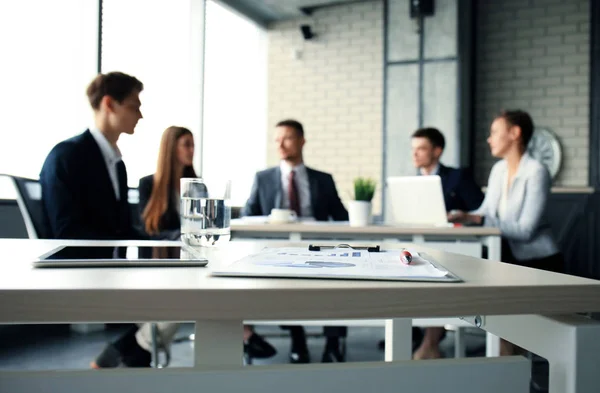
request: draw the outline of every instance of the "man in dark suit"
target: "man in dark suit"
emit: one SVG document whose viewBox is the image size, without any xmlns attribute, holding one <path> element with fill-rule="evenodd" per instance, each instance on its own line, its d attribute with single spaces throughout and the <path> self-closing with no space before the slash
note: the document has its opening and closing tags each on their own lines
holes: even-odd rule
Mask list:
<svg viewBox="0 0 600 393">
<path fill-rule="evenodd" d="M 47 156 L 40 174 L 40 182 L 42 190 L 42 199 L 51 238 L 62 239 L 105 239 L 114 240 L 143 238 L 142 234 L 133 228 L 128 200 L 127 174 L 117 143 L 121 134 L 133 134 L 137 122 L 142 118 L 139 95 L 144 86 L 137 78 L 118 72 L 98 75 L 87 88 L 88 99 L 94 112 L 95 127 L 56 145 Z M 123 365 L 131 367 L 149 367 L 151 359 L 150 352 L 139 345 L 135 335 L 138 329 L 135 325 L 129 332 L 107 347 L 91 366 L 95 368 Z M 112 250 L 90 249 L 86 257 L 111 257 L 115 255 Z M 121 257 L 124 250 L 118 250 Z"/>
<path fill-rule="evenodd" d="M 442 133 L 436 128 L 421 128 L 413 133 L 411 142 L 413 163 L 418 170 L 420 175 L 440 175 L 443 191 L 445 204 L 447 213 L 453 210 L 472 211 L 479 208 L 484 198 L 484 194 L 474 180 L 470 172 L 464 169 L 448 167 L 439 162 L 445 146 L 445 139 Z M 440 358 L 439 343 L 445 334 L 444 327 L 433 327 L 425 330 L 425 335 L 420 345 L 413 354 L 414 359 Z M 412 334 L 416 336 L 421 335 L 420 331 Z"/>
<path fill-rule="evenodd" d="M 90 103 L 94 111 L 96 127 L 81 134 L 59 143 L 49 153 L 43 165 L 40 175 L 43 205 L 47 216 L 51 237 L 61 239 L 131 239 L 133 235 L 130 210 L 127 197 L 127 172 L 117 145 L 117 141 L 122 133 L 133 134 L 137 122 L 141 118 L 139 94 L 143 88 L 143 84 L 133 77 L 120 73 L 112 73 L 96 77 L 87 90 Z"/>
<path fill-rule="evenodd" d="M 303 160 L 303 148 L 305 144 L 304 131 L 302 124 L 294 120 L 283 120 L 276 125 L 276 143 L 281 160 L 280 165 L 257 173 L 255 178 L 250 197 L 242 211 L 242 215 L 253 216 L 259 215 L 268 216 L 273 208 L 281 208 L 293 210 L 300 218 L 309 217 L 319 221 L 333 220 L 338 221 L 348 221 L 348 214 L 338 195 L 333 178 L 330 174 L 322 172 L 306 167 Z M 344 327 L 325 327 L 324 332 L 327 339 L 326 345 L 322 358 L 322 362 L 333 362 L 344 361 L 343 352 L 340 348 L 340 337 L 345 337 L 348 330 Z M 310 361 L 304 329 L 300 326 L 289 326 L 292 342 L 290 357 L 291 363 L 306 363 Z"/>
<path fill-rule="evenodd" d="M 440 159 L 445 147 L 445 139 L 442 133 L 436 128 L 421 128 L 413 133 L 411 142 L 413 163 L 418 170 L 420 175 L 438 175 L 441 179 L 444 197 L 447 212 L 454 210 L 469 211 L 477 209 L 482 203 L 484 196 L 480 188 L 475 182 L 471 173 L 465 169 L 448 167 L 441 164 Z"/>
</svg>

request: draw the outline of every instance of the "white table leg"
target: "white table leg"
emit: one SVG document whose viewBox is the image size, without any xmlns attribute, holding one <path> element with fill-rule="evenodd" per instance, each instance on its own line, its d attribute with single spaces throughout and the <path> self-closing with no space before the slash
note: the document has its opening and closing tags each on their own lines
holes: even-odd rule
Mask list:
<svg viewBox="0 0 600 393">
<path fill-rule="evenodd" d="M 302 241 L 302 236 L 300 232 L 290 232 L 289 236 L 289 240 L 292 242 L 298 242 Z"/>
<path fill-rule="evenodd" d="M 404 318 L 400 319 L 390 319 L 385 321 L 385 361 L 387 362 L 403 360 L 410 360 L 412 357 L 412 319 L 408 318 Z"/>
<path fill-rule="evenodd" d="M 488 248 L 488 257 L 487 259 L 495 261 L 501 261 L 502 257 L 501 256 L 501 236 L 488 236 L 485 238 L 485 242 Z"/>
<path fill-rule="evenodd" d="M 421 244 L 425 243 L 425 239 L 424 235 L 413 235 L 412 238 L 412 242 L 416 244 Z"/>
<path fill-rule="evenodd" d="M 488 332 L 487 334 L 486 332 L 486 357 L 496 357 L 500 356 L 500 337 L 494 335 Z"/>
<path fill-rule="evenodd" d="M 242 321 L 219 321 L 199 320 L 195 322 L 194 361 L 194 367 L 199 369 L 226 366 L 242 366 L 243 345 L 242 328 Z"/>
<path fill-rule="evenodd" d="M 455 358 L 462 358 L 466 357 L 466 347 L 465 334 L 465 330 L 462 326 L 457 326 L 455 332 Z"/>
<path fill-rule="evenodd" d="M 600 322 L 577 315 L 557 316 L 549 317 L 534 315 L 521 315 L 517 316 L 492 316 L 486 317 L 485 328 L 522 347 L 547 359 L 550 365 L 549 382 L 549 393 L 588 393 L 597 392 L 600 385 L 600 374 L 597 369 L 600 362 Z"/>
<path fill-rule="evenodd" d="M 501 236 L 489 236 L 484 240 L 487 244 L 488 250 L 488 259 L 494 261 L 501 261 Z M 500 355 L 500 338 L 493 335 L 487 332 L 486 337 L 486 357 L 496 357 Z"/>
</svg>

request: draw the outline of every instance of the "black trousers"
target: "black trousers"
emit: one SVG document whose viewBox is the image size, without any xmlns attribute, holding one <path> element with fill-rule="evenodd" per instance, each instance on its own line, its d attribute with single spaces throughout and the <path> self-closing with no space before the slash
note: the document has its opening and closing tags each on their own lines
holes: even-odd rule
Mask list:
<svg viewBox="0 0 600 393">
<path fill-rule="evenodd" d="M 502 243 L 502 261 L 508 263 L 526 267 L 559 273 L 565 273 L 566 269 L 565 262 L 562 254 L 558 253 L 545 257 L 526 260 L 517 260 L 512 253 L 507 241 L 503 238 Z"/>
</svg>

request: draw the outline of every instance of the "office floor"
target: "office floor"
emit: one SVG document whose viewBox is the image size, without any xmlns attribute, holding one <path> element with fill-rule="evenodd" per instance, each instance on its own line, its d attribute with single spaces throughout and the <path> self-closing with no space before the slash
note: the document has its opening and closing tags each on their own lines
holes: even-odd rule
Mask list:
<svg viewBox="0 0 600 393">
<path fill-rule="evenodd" d="M 111 325 L 105 330 L 83 334 L 72 331 L 68 325 L 35 325 L 31 326 L 0 326 L 0 369 L 5 370 L 83 369 L 87 369 L 91 360 L 103 349 L 104 345 L 124 331 L 125 326 Z M 384 357 L 383 351 L 379 350 L 377 344 L 384 336 L 384 328 L 368 328 L 350 327 L 347 340 L 347 361 L 382 361 Z M 256 331 L 267 336 L 267 340 L 278 349 L 277 355 L 271 359 L 254 361 L 254 365 L 277 364 L 288 364 L 289 338 L 277 326 L 257 326 Z M 193 343 L 185 339 L 193 330 L 193 324 L 183 324 L 176 337 L 184 340 L 173 343 L 170 367 L 190 367 L 193 363 Z M 308 343 L 312 361 L 319 363 L 325 339 L 318 335 L 322 329 L 314 327 L 307 327 Z M 474 334 L 466 334 L 467 356 L 485 356 L 485 337 L 475 330 Z M 441 346 L 446 357 L 453 356 L 453 333 L 449 332 Z M 542 386 L 548 386 L 544 379 L 544 365 L 538 366 L 533 365 L 534 379 L 542 380 Z M 532 392 L 542 392 L 546 389 L 532 389 Z M 536 368 L 541 375 L 535 378 Z"/>
</svg>

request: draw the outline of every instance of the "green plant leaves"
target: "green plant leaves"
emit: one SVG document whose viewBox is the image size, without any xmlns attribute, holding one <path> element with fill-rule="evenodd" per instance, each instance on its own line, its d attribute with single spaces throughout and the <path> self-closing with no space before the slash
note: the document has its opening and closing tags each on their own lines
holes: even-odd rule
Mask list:
<svg viewBox="0 0 600 393">
<path fill-rule="evenodd" d="M 374 195 L 376 186 L 376 182 L 372 179 L 359 177 L 354 180 L 354 184 L 355 200 L 360 201 L 371 201 Z"/>
</svg>

